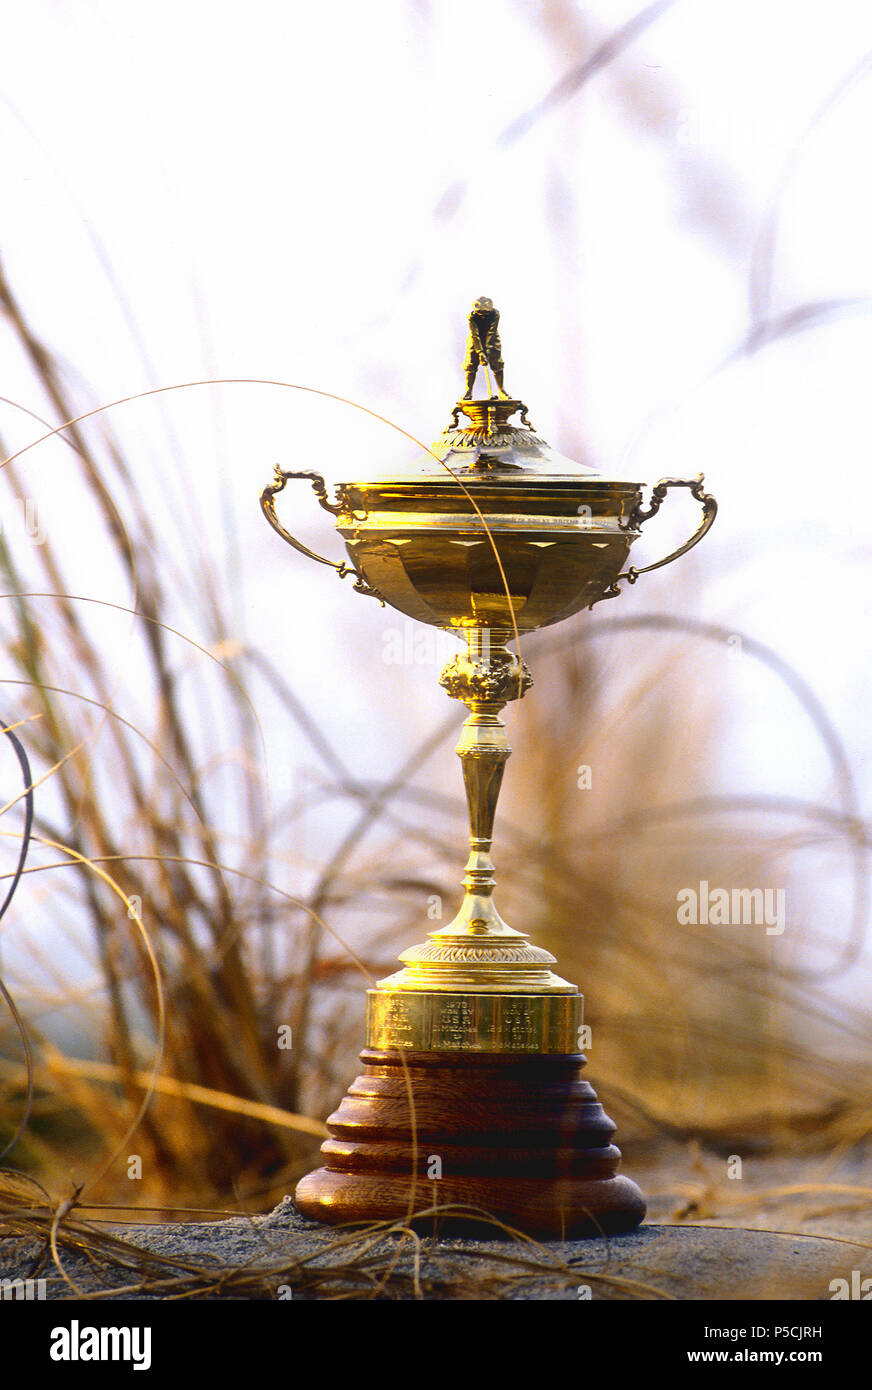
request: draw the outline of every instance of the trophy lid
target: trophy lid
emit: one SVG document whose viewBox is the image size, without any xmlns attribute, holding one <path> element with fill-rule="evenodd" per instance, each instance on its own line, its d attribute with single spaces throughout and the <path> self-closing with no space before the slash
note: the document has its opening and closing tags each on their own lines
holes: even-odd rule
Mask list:
<svg viewBox="0 0 872 1390">
<path fill-rule="evenodd" d="M 490 483 L 504 481 L 514 483 L 570 480 L 575 482 L 602 477 L 594 467 L 575 462 L 556 451 L 537 433 L 529 420 L 526 405 L 519 399 L 495 396 L 489 398 L 463 399 L 453 407 L 451 423 L 431 446 L 430 452 L 421 456 L 417 477 L 446 478 L 444 464 L 464 480 L 485 479 Z M 461 414 L 467 418 L 465 424 L 459 421 Z"/>
<path fill-rule="evenodd" d="M 550 486 L 561 490 L 586 484 L 638 487 L 636 483 L 607 478 L 593 466 L 576 462 L 554 450 L 535 430 L 523 401 L 504 390 L 503 365 L 498 328 L 499 312 L 488 297 L 477 298 L 468 316 L 469 329 L 464 363 L 467 391 L 452 409 L 451 422 L 425 453 L 421 453 L 408 472 L 380 477 L 380 484 L 426 486 L 451 485 L 455 477 L 466 486 Z M 472 398 L 478 369 L 483 368 L 490 394 Z"/>
</svg>

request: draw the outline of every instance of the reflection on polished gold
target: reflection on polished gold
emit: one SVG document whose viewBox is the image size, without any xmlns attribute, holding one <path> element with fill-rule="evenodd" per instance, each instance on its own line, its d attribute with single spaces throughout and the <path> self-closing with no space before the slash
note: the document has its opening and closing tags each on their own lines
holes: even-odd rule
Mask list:
<svg viewBox="0 0 872 1390">
<path fill-rule="evenodd" d="M 500 714 L 507 702 L 523 697 L 532 684 L 531 672 L 507 644 L 515 637 L 556 623 L 621 592 L 621 585 L 684 554 L 704 536 L 714 521 L 717 503 L 702 488 L 703 479 L 663 479 L 645 508 L 640 483 L 612 481 L 555 453 L 534 431 L 524 403 L 505 394 L 497 310 L 482 298 L 472 308 L 466 360 L 467 396 L 455 404 L 450 423 L 415 472 L 398 477 L 339 483 L 332 502 L 320 473 L 276 470 L 275 480 L 260 496 L 266 518 L 283 539 L 306 556 L 354 578 L 354 588 L 419 621 L 456 633 L 466 647 L 442 672 L 441 685 L 468 708 L 458 747 L 471 826 L 463 900 L 453 921 L 401 955 L 402 969 L 368 992 L 367 1046 L 378 1049 L 412 1048 L 420 1051 L 577 1052 L 582 999 L 575 987 L 551 971 L 556 959 L 502 919 L 493 900 L 495 882 L 491 851 L 495 813 L 509 748 Z M 623 568 L 643 523 L 657 512 L 669 488 L 687 488 L 702 505 L 703 518 L 689 540 L 665 558 L 643 568 Z M 275 500 L 292 478 L 310 480 L 321 505 L 332 514 L 351 563 L 328 560 L 297 541 L 277 517 Z M 488 398 L 469 400 L 479 365 L 494 373 L 498 392 Z"/>
</svg>

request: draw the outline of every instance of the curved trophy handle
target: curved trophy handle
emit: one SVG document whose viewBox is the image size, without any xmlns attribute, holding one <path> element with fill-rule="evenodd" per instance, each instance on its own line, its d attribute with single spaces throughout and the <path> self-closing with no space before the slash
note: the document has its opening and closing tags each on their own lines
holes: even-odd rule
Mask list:
<svg viewBox="0 0 872 1390">
<path fill-rule="evenodd" d="M 606 599 L 620 595 L 619 582 L 625 578 L 632 586 L 639 576 L 664 566 L 687 552 L 701 540 L 711 527 L 717 514 L 717 503 L 715 498 L 703 490 L 704 474 L 700 473 L 695 479 L 664 478 L 652 490 L 650 507 L 643 508 L 641 502 L 633 508 L 623 529 L 635 529 L 658 512 L 669 488 L 686 486 L 703 507 L 703 517 L 697 529 L 687 541 L 665 557 L 649 565 L 639 568 L 632 566 L 626 571 L 618 575 L 615 581 L 601 597 Z"/>
<path fill-rule="evenodd" d="M 373 596 L 384 606 L 385 601 L 377 591 L 366 583 L 364 577 L 355 567 L 344 562 L 331 561 L 311 550 L 291 535 L 279 521 L 275 508 L 275 498 L 284 488 L 289 479 L 305 479 L 310 481 L 320 505 L 337 517 L 344 508 L 329 501 L 324 477 L 313 471 L 285 471 L 277 464 L 275 468 L 275 481 L 263 489 L 260 498 L 260 504 L 266 518 L 275 531 L 290 545 L 305 556 L 336 570 L 341 579 L 351 575 L 355 577 L 353 588 L 361 594 Z"/>
</svg>

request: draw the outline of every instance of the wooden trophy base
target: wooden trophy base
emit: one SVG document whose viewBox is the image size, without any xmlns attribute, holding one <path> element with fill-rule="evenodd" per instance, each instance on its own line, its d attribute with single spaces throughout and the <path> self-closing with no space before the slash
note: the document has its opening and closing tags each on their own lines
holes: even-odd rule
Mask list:
<svg viewBox="0 0 872 1390">
<path fill-rule="evenodd" d="M 327 1123 L 330 1136 L 320 1149 L 326 1165 L 304 1177 L 295 1190 L 296 1206 L 306 1217 L 331 1224 L 396 1220 L 445 1232 L 447 1227 L 470 1231 L 470 1219 L 442 1209 L 464 1207 L 535 1237 L 557 1239 L 620 1233 L 633 1229 L 645 1218 L 645 1200 L 637 1185 L 617 1172 L 622 1155 L 611 1140 L 616 1130 L 581 1071 L 586 1059 L 580 1054 L 487 1054 L 380 1051 L 365 1049 L 360 1055 L 365 1067 Z M 487 1235 L 499 1236 L 499 1228 L 489 1227 Z"/>
</svg>

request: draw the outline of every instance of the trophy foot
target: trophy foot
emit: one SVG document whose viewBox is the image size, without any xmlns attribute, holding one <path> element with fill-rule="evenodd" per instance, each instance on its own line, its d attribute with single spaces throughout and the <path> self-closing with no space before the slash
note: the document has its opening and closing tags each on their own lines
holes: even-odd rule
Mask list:
<svg viewBox="0 0 872 1390">
<path fill-rule="evenodd" d="M 474 1208 L 481 1216 L 480 1226 L 492 1237 L 500 1233 L 492 1226 L 484 1227 L 485 1216 L 540 1239 L 580 1238 L 631 1231 L 645 1218 L 645 1199 L 635 1183 L 618 1173 L 621 1153 L 611 1141 L 616 1129 L 580 1072 L 586 1061 L 581 1054 L 464 1056 L 461 1068 L 456 1054 L 366 1050 L 360 1054 L 365 1068 L 328 1122 L 329 1136 L 320 1150 L 326 1165 L 305 1177 L 296 1188 L 295 1201 L 303 1215 L 328 1224 L 396 1220 L 427 1229 L 470 1231 L 472 1221 L 449 1208 Z"/>
</svg>

